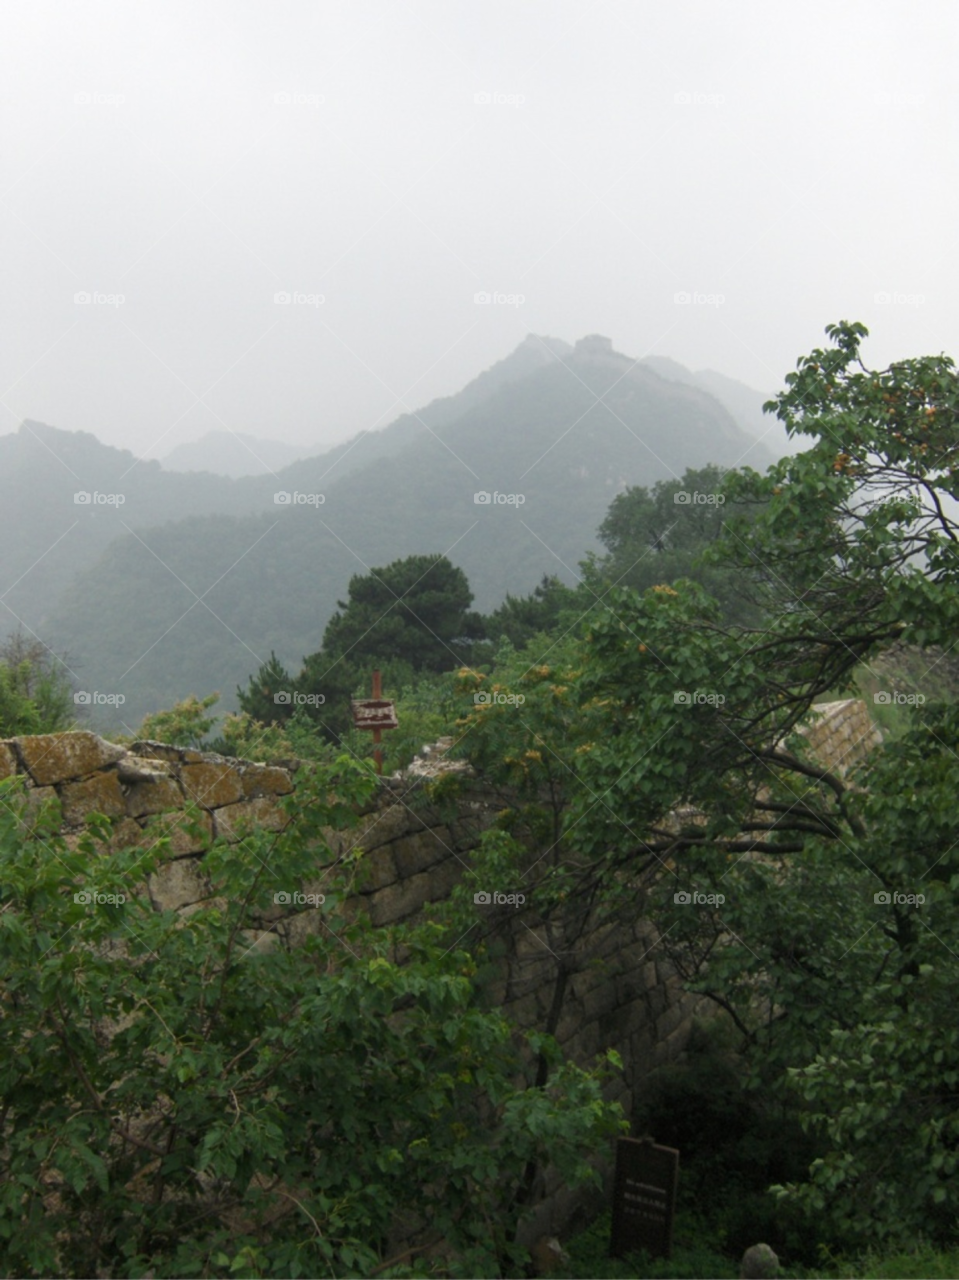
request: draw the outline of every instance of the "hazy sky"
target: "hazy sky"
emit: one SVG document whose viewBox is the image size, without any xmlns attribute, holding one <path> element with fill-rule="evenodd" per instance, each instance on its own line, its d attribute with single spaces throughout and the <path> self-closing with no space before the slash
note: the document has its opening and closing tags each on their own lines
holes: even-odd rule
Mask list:
<svg viewBox="0 0 959 1280">
<path fill-rule="evenodd" d="M 959 336 L 957 14 L 955 3 L 781 3 L 390 0 L 172 0 L 108 3 L 5 2 L 0 55 L 3 340 L 0 344 L 0 434 L 31 417 L 154 457 L 211 429 L 229 428 L 321 448 L 457 389 L 532 332 L 571 340 L 596 331 L 629 355 L 662 354 L 773 391 L 831 320 L 860 319 L 871 328 L 870 362 L 957 349 Z"/>
</svg>

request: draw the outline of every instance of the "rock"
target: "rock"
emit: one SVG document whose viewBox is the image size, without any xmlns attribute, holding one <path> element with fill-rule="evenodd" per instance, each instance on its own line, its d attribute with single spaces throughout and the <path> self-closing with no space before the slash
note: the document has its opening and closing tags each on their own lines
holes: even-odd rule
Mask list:
<svg viewBox="0 0 959 1280">
<path fill-rule="evenodd" d="M 197 763 L 181 765 L 180 780 L 187 795 L 205 808 L 214 809 L 243 800 L 244 790 L 240 776 L 234 768 L 227 764 Z"/>
<path fill-rule="evenodd" d="M 61 795 L 64 822 L 71 826 L 82 825 L 88 814 L 96 812 L 111 818 L 123 816 L 126 812 L 126 803 L 116 773 L 108 772 L 95 775 L 80 782 L 70 783 L 62 788 Z"/>
<path fill-rule="evenodd" d="M 83 731 L 55 734 L 24 736 L 14 740 L 15 748 L 34 782 L 39 786 L 85 777 L 119 760 L 125 753 L 124 749 L 104 740 L 92 732 Z"/>
<path fill-rule="evenodd" d="M 740 1273 L 740 1280 L 771 1280 L 779 1275 L 779 1262 L 778 1257 L 771 1247 L 764 1243 L 760 1243 L 747 1249 L 743 1256 Z"/>
<path fill-rule="evenodd" d="M 156 814 L 181 809 L 184 802 L 184 798 L 176 779 L 158 774 L 147 780 L 140 781 L 129 788 L 126 798 L 127 813 L 135 817 Z"/>
<path fill-rule="evenodd" d="M 162 778 L 171 776 L 170 763 L 154 758 L 132 755 L 126 755 L 117 762 L 117 772 L 122 782 L 133 784 L 144 782 L 154 782 Z"/>
<path fill-rule="evenodd" d="M 548 1237 L 544 1235 L 540 1237 L 530 1252 L 536 1276 L 545 1276 L 561 1268 L 566 1269 L 571 1261 L 556 1237 Z"/>
</svg>

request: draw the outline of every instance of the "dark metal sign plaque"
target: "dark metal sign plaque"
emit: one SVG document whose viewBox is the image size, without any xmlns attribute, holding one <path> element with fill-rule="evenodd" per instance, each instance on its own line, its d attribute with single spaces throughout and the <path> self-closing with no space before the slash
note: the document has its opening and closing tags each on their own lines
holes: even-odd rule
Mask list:
<svg viewBox="0 0 959 1280">
<path fill-rule="evenodd" d="M 645 1250 L 653 1257 L 670 1257 L 679 1165 L 679 1150 L 658 1145 L 648 1138 L 643 1139 L 619 1138 L 617 1145 L 610 1252 L 611 1257 L 620 1257 L 632 1251 Z"/>
</svg>

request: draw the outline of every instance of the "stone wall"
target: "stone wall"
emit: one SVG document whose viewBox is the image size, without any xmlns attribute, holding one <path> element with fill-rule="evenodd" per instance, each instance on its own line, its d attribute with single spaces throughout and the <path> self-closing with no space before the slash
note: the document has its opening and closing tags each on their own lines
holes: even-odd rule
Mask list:
<svg viewBox="0 0 959 1280">
<path fill-rule="evenodd" d="M 157 908 L 188 910 L 211 894 L 203 874 L 203 853 L 217 836 L 234 842 L 246 823 L 276 830 L 287 820 L 278 800 L 295 789 L 298 762 L 259 764 L 151 742 L 137 742 L 126 750 L 86 732 L 18 738 L 0 744 L 0 778 L 14 773 L 24 781 L 32 809 L 47 800 L 59 802 L 66 841 L 78 841 L 87 815 L 95 811 L 112 819 L 112 843 L 121 847 L 150 846 L 160 835 L 170 835 L 169 859 L 147 884 Z M 686 994 L 658 948 L 655 925 L 637 915 L 635 899 L 625 894 L 621 915 L 599 921 L 591 916 L 548 925 L 509 906 L 478 906 L 478 933 L 489 937 L 498 957 L 486 986 L 486 997 L 519 1028 L 545 1030 L 552 1014 L 557 1039 L 569 1059 L 583 1066 L 604 1049 L 616 1048 L 625 1062 L 622 1077 L 611 1082 L 609 1096 L 621 1101 L 628 1115 L 648 1073 L 681 1055 L 695 1015 L 711 1006 Z M 469 863 L 473 849 L 510 800 L 487 789 L 464 764 L 444 761 L 448 739 L 425 749 L 407 772 L 383 779 L 357 830 L 334 837 L 334 847 L 359 846 L 366 871 L 349 909 L 366 911 L 376 927 L 415 920 L 426 903 L 445 899 Z M 849 701 L 824 705 L 821 718 L 804 730 L 818 759 L 842 774 L 878 740 L 864 704 Z M 557 1184 L 537 1187 L 537 1212 L 524 1233 L 524 1242 L 563 1230 L 581 1199 Z M 280 909 L 249 942 L 255 947 L 291 943 L 318 926 L 317 912 Z M 430 784 L 436 776 L 454 770 L 463 774 L 453 807 L 433 800 Z M 611 1171 L 608 1160 L 599 1162 L 607 1179 Z M 520 886 L 488 886 L 509 891 Z"/>
</svg>

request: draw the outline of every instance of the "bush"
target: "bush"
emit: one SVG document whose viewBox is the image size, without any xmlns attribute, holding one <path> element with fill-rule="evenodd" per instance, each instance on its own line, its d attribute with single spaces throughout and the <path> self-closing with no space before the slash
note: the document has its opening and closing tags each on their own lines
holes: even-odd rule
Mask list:
<svg viewBox="0 0 959 1280">
<path fill-rule="evenodd" d="M 618 1128 L 619 1109 L 602 1102 L 600 1075 L 558 1063 L 547 1089 L 523 1089 L 523 1045 L 500 1016 L 478 1008 L 468 956 L 429 945 L 428 930 L 407 937 L 408 959 L 401 967 L 389 958 L 405 937 L 352 921 L 341 905 L 352 888 L 353 858 L 336 865 L 321 832 L 348 825 L 373 784 L 367 771 L 343 758 L 335 766 L 306 771 L 287 807 L 294 820 L 280 836 L 257 832 L 234 846 L 215 845 L 202 860 L 212 896 L 187 913 L 154 911 L 144 885 L 166 854 L 166 848 L 111 850 L 109 822 L 95 817 L 74 849 L 43 823 L 28 840 L 16 820 L 13 783 L 0 783 L 0 969 L 5 1034 L 0 1042 L 0 1274 L 9 1275 L 297 1276 L 383 1273 L 386 1241 L 396 1222 L 421 1222 L 449 1244 L 452 1275 L 495 1275 L 519 1266 L 524 1252 L 514 1247 L 518 1189 L 530 1160 L 554 1165 L 571 1185 L 591 1178 L 589 1155 Z M 252 944 L 276 939 L 276 895 L 306 883 L 324 893 L 315 934 L 294 950 Z"/>
</svg>

